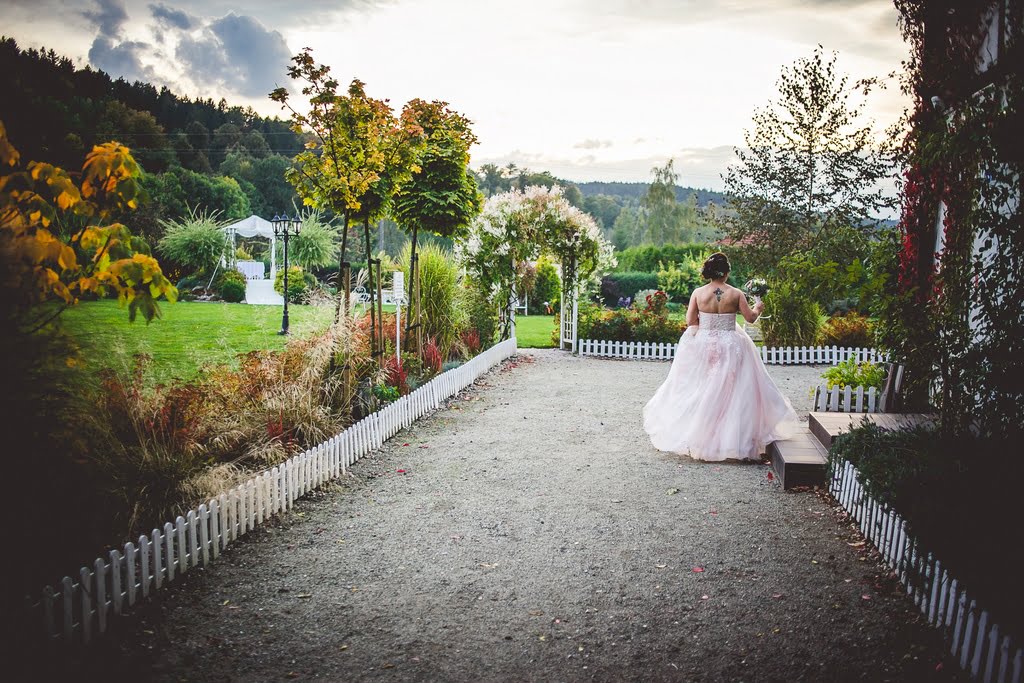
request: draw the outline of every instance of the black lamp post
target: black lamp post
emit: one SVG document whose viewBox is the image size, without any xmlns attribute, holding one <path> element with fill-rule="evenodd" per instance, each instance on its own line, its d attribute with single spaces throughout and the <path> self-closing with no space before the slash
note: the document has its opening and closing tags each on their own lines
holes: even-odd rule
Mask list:
<svg viewBox="0 0 1024 683">
<path fill-rule="evenodd" d="M 284 245 L 284 303 L 282 323 L 282 328 L 278 334 L 283 335 L 289 334 L 289 320 L 288 307 L 289 299 L 288 276 L 288 242 L 290 236 L 298 236 L 301 228 L 301 220 L 297 217 L 289 217 L 285 215 L 275 215 L 271 220 L 275 237 L 283 237 Z"/>
</svg>

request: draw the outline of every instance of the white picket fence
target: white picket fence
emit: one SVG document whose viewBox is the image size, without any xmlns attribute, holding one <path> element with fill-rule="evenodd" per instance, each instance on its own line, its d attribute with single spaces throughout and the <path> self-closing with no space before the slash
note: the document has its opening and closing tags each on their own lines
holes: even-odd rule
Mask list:
<svg viewBox="0 0 1024 683">
<path fill-rule="evenodd" d="M 199 565 L 205 566 L 233 542 L 274 515 L 291 509 L 300 497 L 345 472 L 348 467 L 425 414 L 438 408 L 441 402 L 465 389 L 493 366 L 516 353 L 517 345 L 514 337 L 492 347 L 461 366 L 437 376 L 414 391 L 350 426 L 338 435 L 224 493 L 144 536 L 80 569 L 77 580 L 66 576 L 58 588 L 45 587 L 42 600 L 31 608 L 52 640 L 88 642 L 108 629 L 108 620 Z"/>
<path fill-rule="evenodd" d="M 825 384 L 815 387 L 813 402 L 813 410 L 820 412 L 873 413 L 882 411 L 879 391 L 873 386 L 866 389 L 862 386 L 853 387 L 849 386 L 842 387 L 834 386 L 830 389 Z"/>
<path fill-rule="evenodd" d="M 951 655 L 957 658 L 961 667 L 986 683 L 1021 683 L 1024 672 L 1024 654 L 1019 637 L 1005 632 L 992 620 L 988 611 L 980 607 L 963 586 L 943 567 L 942 563 L 908 534 L 905 521 L 889 507 L 873 499 L 864 489 L 859 473 L 851 463 L 845 462 L 837 468 L 830 484 L 830 492 L 858 524 L 862 533 L 880 552 L 884 561 L 896 572 L 908 593 L 932 626 L 943 629 L 950 644 Z"/>
<path fill-rule="evenodd" d="M 885 362 L 887 355 L 873 348 L 825 346 L 805 347 L 760 347 L 759 351 L 765 364 L 837 364 L 854 357 L 858 362 Z M 626 342 L 606 340 L 583 339 L 579 341 L 579 355 L 584 356 L 595 356 L 636 360 L 669 360 L 674 359 L 677 343 Z"/>
</svg>

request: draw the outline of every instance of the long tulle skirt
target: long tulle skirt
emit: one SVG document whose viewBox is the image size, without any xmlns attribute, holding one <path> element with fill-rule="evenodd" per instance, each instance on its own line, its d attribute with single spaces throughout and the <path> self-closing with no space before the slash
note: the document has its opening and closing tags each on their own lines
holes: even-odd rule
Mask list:
<svg viewBox="0 0 1024 683">
<path fill-rule="evenodd" d="M 755 346 L 746 333 L 736 326 L 735 330 L 704 330 L 689 328 L 681 337 L 667 378 L 643 409 L 643 425 L 653 444 L 659 450 L 687 455 L 704 461 L 741 460 L 757 460 L 771 441 L 789 438 L 798 427 L 798 419 L 789 402 L 780 392 L 768 374 Z"/>
</svg>

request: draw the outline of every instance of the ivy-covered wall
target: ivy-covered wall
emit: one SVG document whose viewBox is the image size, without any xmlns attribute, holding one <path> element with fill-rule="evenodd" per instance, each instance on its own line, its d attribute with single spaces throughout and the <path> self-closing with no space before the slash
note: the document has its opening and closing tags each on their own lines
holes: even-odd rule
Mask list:
<svg viewBox="0 0 1024 683">
<path fill-rule="evenodd" d="M 1021 229 L 1020 181 L 1024 157 L 1024 121 L 1019 110 L 1024 92 L 1019 71 L 1022 10 L 1020 3 L 997 0 L 969 3 L 952 0 L 896 0 L 904 35 L 911 49 L 905 85 L 915 100 L 902 150 L 906 168 L 903 206 L 896 257 L 891 259 L 888 295 L 879 302 L 879 341 L 907 366 L 909 383 L 908 408 L 925 408 L 929 402 L 940 410 L 943 429 L 952 434 L 974 431 L 999 440 L 1022 437 L 1021 416 L 1024 387 L 1018 378 L 1024 376 L 1024 233 Z"/>
</svg>

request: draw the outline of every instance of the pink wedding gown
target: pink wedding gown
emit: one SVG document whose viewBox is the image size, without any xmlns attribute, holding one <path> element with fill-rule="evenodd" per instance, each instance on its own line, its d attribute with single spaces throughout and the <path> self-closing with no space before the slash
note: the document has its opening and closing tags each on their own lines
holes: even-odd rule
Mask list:
<svg viewBox="0 0 1024 683">
<path fill-rule="evenodd" d="M 789 402 L 780 392 L 768 374 L 755 346 L 747 334 L 737 325 L 735 313 L 721 314 L 700 312 L 699 329 L 688 328 L 681 337 L 667 378 L 643 409 L 643 425 L 653 444 L 659 450 L 683 454 L 705 461 L 720 461 L 728 459 L 757 460 L 770 442 L 787 438 L 798 428 L 798 419 Z"/>
</svg>

